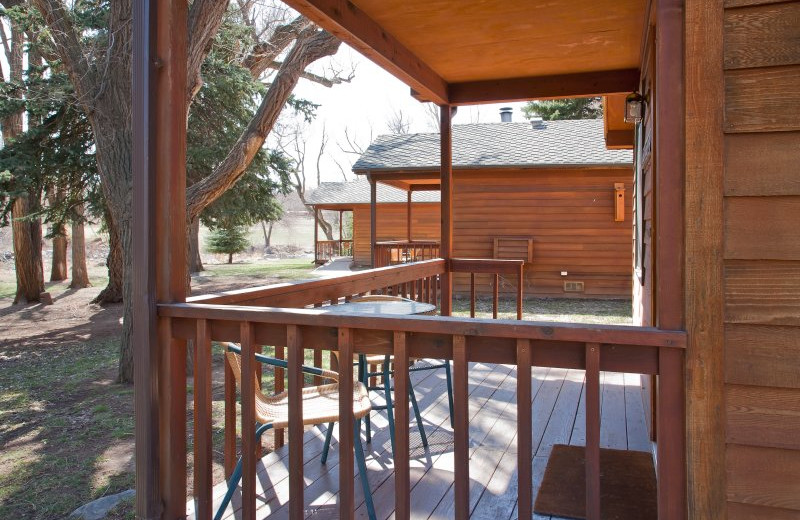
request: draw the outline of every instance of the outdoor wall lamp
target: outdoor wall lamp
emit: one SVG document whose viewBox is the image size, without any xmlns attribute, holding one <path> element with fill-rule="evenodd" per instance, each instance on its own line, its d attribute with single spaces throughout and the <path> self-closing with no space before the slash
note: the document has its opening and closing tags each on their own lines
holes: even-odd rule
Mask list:
<svg viewBox="0 0 800 520">
<path fill-rule="evenodd" d="M 639 123 L 643 119 L 644 107 L 644 99 L 642 95 L 636 91 L 626 96 L 624 121 L 627 123 Z"/>
</svg>

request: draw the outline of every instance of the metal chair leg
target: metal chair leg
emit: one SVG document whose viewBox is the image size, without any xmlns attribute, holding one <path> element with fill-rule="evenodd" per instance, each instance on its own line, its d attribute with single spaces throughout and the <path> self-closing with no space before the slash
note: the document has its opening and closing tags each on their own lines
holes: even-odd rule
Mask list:
<svg viewBox="0 0 800 520">
<path fill-rule="evenodd" d="M 393 409 L 393 404 L 391 394 L 391 385 L 389 365 L 390 363 L 390 356 L 386 355 L 383 370 L 384 388 L 389 432 L 390 436 L 391 446 L 393 457 L 395 452 L 395 427 Z"/>
<path fill-rule="evenodd" d="M 451 428 L 454 428 L 454 406 L 453 402 L 452 379 L 451 372 L 450 361 L 446 359 L 445 364 L 446 379 L 448 395 L 448 401 L 450 418 L 450 422 Z"/>
<path fill-rule="evenodd" d="M 357 419 L 355 421 L 354 449 L 355 451 L 355 457 L 358 467 L 360 479 L 368 514 L 370 520 L 376 520 L 376 515 L 372 496 L 369 485 L 365 458 L 360 436 L 360 426 L 361 420 Z"/>
<path fill-rule="evenodd" d="M 243 458 L 240 456 L 228 484 L 228 488 L 224 497 L 214 517 L 214 520 L 220 520 L 222 517 L 229 504 L 242 476 L 243 466 Z M 261 437 L 265 431 L 269 430 L 272 426 L 270 423 L 265 425 L 260 425 L 256 430 L 255 434 L 256 438 L 256 442 L 259 442 Z"/>
<path fill-rule="evenodd" d="M 369 371 L 364 356 L 359 355 L 358 368 L 359 371 L 358 378 L 364 385 L 369 393 Z M 369 412 L 364 418 L 366 433 L 366 442 L 370 444 L 372 439 L 371 430 L 371 420 Z"/>
<path fill-rule="evenodd" d="M 413 388 L 409 380 L 409 394 L 410 398 L 413 408 L 416 420 L 420 434 L 422 443 L 425 448 L 429 447 L 426 434 L 422 420 L 418 404 L 415 395 Z"/>
<path fill-rule="evenodd" d="M 334 423 L 330 422 L 328 425 L 326 433 L 324 445 L 321 457 L 321 464 L 325 465 L 327 461 L 330 446 L 332 438 L 333 429 Z"/>
</svg>

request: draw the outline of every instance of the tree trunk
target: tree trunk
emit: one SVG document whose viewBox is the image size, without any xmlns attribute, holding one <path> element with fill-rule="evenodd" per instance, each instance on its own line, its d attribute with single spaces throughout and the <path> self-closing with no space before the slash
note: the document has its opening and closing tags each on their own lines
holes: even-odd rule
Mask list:
<svg viewBox="0 0 800 520">
<path fill-rule="evenodd" d="M 196 218 L 191 221 L 188 231 L 188 265 L 190 274 L 204 271 L 204 267 L 202 263 L 202 259 L 200 254 L 199 237 L 199 219 Z"/>
<path fill-rule="evenodd" d="M 52 282 L 62 281 L 67 279 L 67 252 L 68 242 L 66 234 L 66 226 L 62 223 L 58 223 L 53 225 L 51 232 L 53 236 L 52 243 L 53 248 L 52 253 L 52 262 L 50 280 Z"/>
<path fill-rule="evenodd" d="M 232 260 L 233 254 L 231 253 L 229 253 L 228 258 L 228 262 L 226 263 L 231 264 L 232 264 Z"/>
<path fill-rule="evenodd" d="M 17 288 L 14 303 L 23 302 L 40 302 L 40 294 L 44 292 L 43 271 L 41 251 L 41 223 L 39 219 L 32 220 L 27 218 L 33 210 L 38 209 L 39 204 L 36 191 L 34 190 L 26 196 L 22 196 L 13 200 L 11 210 L 13 242 Z M 11 22 L 10 32 L 9 80 L 21 82 L 23 71 L 23 48 L 24 42 L 23 33 L 14 21 Z M 21 110 L 1 120 L 3 141 L 7 143 L 13 140 L 23 132 L 23 115 Z"/>
<path fill-rule="evenodd" d="M 83 204 L 75 207 L 77 218 L 72 224 L 72 242 L 71 257 L 72 263 L 70 289 L 81 289 L 92 286 L 89 280 L 86 258 L 85 240 L 84 223 L 82 219 L 84 212 Z"/>
<path fill-rule="evenodd" d="M 17 292 L 14 300 L 15 304 L 23 301 L 28 303 L 40 301 L 40 294 L 44 291 L 43 270 L 41 258 L 41 224 L 37 221 L 32 221 L 25 218 L 29 213 L 29 200 L 25 197 L 19 197 L 14 200 L 12 207 L 12 227 L 17 285 Z"/>
<path fill-rule="evenodd" d="M 265 221 L 261 221 L 261 225 L 265 243 L 265 252 L 270 247 L 271 243 L 271 236 L 273 229 L 273 222 L 269 222 L 268 228 Z"/>
<path fill-rule="evenodd" d="M 123 288 L 125 268 L 125 258 L 132 255 L 124 255 L 122 241 L 119 235 L 120 232 L 112 222 L 109 214 L 107 217 L 109 232 L 109 252 L 106 263 L 108 270 L 109 280 L 107 285 L 91 303 L 103 304 L 118 303 L 124 300 L 124 288 Z"/>
</svg>

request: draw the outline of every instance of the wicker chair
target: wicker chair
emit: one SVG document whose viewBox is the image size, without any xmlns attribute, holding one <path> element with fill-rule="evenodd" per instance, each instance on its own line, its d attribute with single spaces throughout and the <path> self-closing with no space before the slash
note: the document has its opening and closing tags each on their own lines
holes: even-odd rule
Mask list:
<svg viewBox="0 0 800 520">
<path fill-rule="evenodd" d="M 387 414 L 392 451 L 394 453 L 395 443 L 393 405 L 391 392 L 392 388 L 391 383 L 393 356 L 379 355 L 360 356 L 358 363 L 361 381 L 368 390 L 374 390 L 383 391 L 385 398 L 385 404 L 371 407 L 373 411 L 386 410 Z M 453 411 L 452 378 L 449 360 L 445 360 L 441 363 L 413 366 L 408 370 L 413 371 L 429 370 L 445 368 L 451 427 L 453 426 Z M 409 395 L 419 430 L 423 446 L 428 448 L 428 442 L 415 394 L 411 383 L 409 380 Z M 367 295 L 351 299 L 349 303 L 375 302 L 407 302 L 414 301 L 402 297 L 389 295 Z M 365 422 L 367 442 L 371 442 L 371 423 L 369 413 L 364 418 Z M 382 376 L 383 386 L 369 386 L 369 379 L 376 376 Z M 370 365 L 381 365 L 381 370 L 377 372 L 372 372 L 368 369 Z M 324 456 L 327 452 L 330 439 L 326 437 Z M 437 311 L 433 311 L 424 314 L 435 315 Z M 419 360 L 411 359 L 412 363 Z"/>
<path fill-rule="evenodd" d="M 339 420 L 339 394 L 338 373 L 314 367 L 303 366 L 301 371 L 335 382 L 302 389 L 303 425 L 328 424 L 325 451 L 322 463 L 326 463 L 333 423 Z M 264 395 L 256 383 L 255 410 L 257 424 L 255 433 L 257 443 L 266 430 L 276 428 L 288 427 L 288 391 L 271 396 Z M 355 421 L 355 456 L 369 516 L 371 520 L 376 518 L 368 481 L 364 453 L 361 445 L 360 432 L 361 419 L 369 415 L 371 405 L 365 385 L 359 382 L 353 388 L 353 410 Z M 215 516 L 215 520 L 220 520 L 238 485 L 242 475 L 242 458 L 240 457 L 229 482 L 226 494 Z M 230 343 L 226 357 L 236 380 L 237 386 L 241 390 L 242 367 L 240 347 Z M 256 362 L 283 368 L 289 368 L 286 361 L 255 354 Z"/>
</svg>

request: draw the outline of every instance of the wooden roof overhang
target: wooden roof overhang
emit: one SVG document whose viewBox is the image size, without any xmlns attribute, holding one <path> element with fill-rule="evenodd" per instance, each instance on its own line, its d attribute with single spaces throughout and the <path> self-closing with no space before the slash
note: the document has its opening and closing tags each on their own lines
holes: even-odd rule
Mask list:
<svg viewBox="0 0 800 520">
<path fill-rule="evenodd" d="M 480 2 L 453 2 L 445 0 L 286 0 L 287 3 L 409 85 L 416 98 L 442 105 L 462 105 L 493 102 L 618 94 L 626 94 L 638 88 L 641 46 L 646 14 L 646 0 L 570 0 L 556 3 L 525 0 L 484 0 Z"/>
<path fill-rule="evenodd" d="M 364 175 L 378 182 L 392 186 L 405 191 L 436 191 L 440 189 L 440 169 L 398 169 L 388 168 L 377 170 L 354 170 L 355 174 Z M 589 170 L 608 169 L 632 169 L 632 163 L 599 163 L 597 164 L 539 164 L 517 165 L 492 165 L 488 166 L 478 165 L 473 166 L 465 165 L 453 165 L 453 171 L 464 172 L 478 172 L 487 170 L 509 172 L 530 172 L 540 170 L 575 169 Z M 628 144 L 621 144 L 618 148 L 629 148 Z M 627 133 L 619 139 L 624 141 L 627 137 Z M 622 133 L 626 130 L 618 130 Z"/>
</svg>

